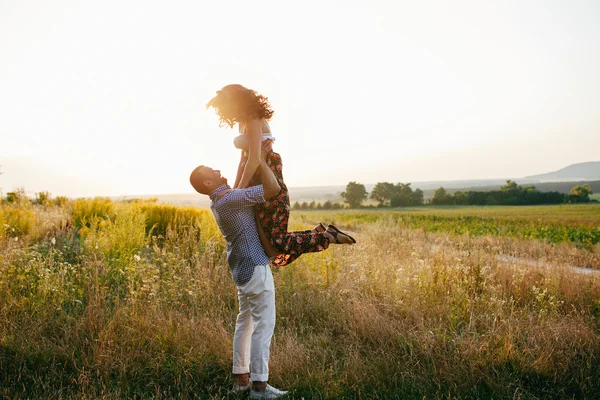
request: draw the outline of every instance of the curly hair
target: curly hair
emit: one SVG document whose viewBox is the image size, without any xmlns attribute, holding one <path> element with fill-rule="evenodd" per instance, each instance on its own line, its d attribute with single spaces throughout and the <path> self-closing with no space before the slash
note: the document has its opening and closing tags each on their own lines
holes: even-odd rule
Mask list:
<svg viewBox="0 0 600 400">
<path fill-rule="evenodd" d="M 216 92 L 216 96 L 211 99 L 206 105 L 207 109 L 213 107 L 220 120 L 220 126 L 227 125 L 232 128 L 235 123 L 246 122 L 255 119 L 262 119 L 269 120 L 273 117 L 274 112 L 269 103 L 268 98 L 260 94 L 255 91 L 238 84 L 232 84 L 224 87 Z"/>
</svg>

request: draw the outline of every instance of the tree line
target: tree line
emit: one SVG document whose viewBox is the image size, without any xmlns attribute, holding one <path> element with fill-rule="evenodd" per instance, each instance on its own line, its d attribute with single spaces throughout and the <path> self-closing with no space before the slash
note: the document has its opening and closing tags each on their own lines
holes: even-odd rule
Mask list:
<svg viewBox="0 0 600 400">
<path fill-rule="evenodd" d="M 305 201 L 301 203 L 297 201 L 293 204 L 292 209 L 296 210 L 317 209 L 341 209 L 346 207 L 343 203 L 335 202 L 328 201 L 322 203 L 313 201 L 309 203 Z"/>
<path fill-rule="evenodd" d="M 557 192 L 542 192 L 536 189 L 534 185 L 522 186 L 509 179 L 499 190 L 489 191 L 456 191 L 450 195 L 442 186 L 436 190 L 433 197 L 428 203 L 424 201 L 423 191 L 419 189 L 413 190 L 410 183 L 398 183 L 380 182 L 376 184 L 369 195 L 364 185 L 357 182 L 349 182 L 341 196 L 350 208 L 359 208 L 365 200 L 369 198 L 378 202 L 378 207 L 393 207 L 416 206 L 427 204 L 435 205 L 536 205 L 574 203 L 586 203 L 591 201 L 590 196 L 594 193 L 588 184 L 574 186 L 569 194 Z"/>
</svg>

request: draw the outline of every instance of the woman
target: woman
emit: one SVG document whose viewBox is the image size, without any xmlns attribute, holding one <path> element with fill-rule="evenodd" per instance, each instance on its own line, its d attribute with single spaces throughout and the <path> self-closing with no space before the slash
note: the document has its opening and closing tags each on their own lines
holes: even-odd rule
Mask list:
<svg viewBox="0 0 600 400">
<path fill-rule="evenodd" d="M 268 165 L 274 173 L 282 189 L 279 194 L 256 208 L 259 232 L 273 247 L 275 252 L 265 249 L 270 256 L 276 255 L 271 263 L 277 266 L 287 265 L 304 253 L 321 251 L 327 249 L 330 243 L 345 244 L 357 243 L 352 237 L 342 232 L 333 225 L 326 226 L 319 224 L 314 230 L 287 232 L 290 209 L 289 193 L 283 178 L 281 156 L 272 150 L 273 137 L 268 123 L 274 113 L 266 97 L 240 85 L 228 85 L 219 90 L 214 98 L 209 101 L 206 107 L 214 109 L 220 119 L 220 126 L 227 125 L 232 128 L 237 123 L 240 135 L 233 142 L 242 152 L 234 188 L 244 188 L 261 183 L 257 170 L 260 164 L 261 151 L 268 151 L 266 159 Z"/>
</svg>

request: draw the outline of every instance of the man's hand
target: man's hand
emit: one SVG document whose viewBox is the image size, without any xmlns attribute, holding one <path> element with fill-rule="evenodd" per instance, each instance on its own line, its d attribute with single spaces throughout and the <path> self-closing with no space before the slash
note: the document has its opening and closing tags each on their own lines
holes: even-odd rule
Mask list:
<svg viewBox="0 0 600 400">
<path fill-rule="evenodd" d="M 272 140 L 268 139 L 268 140 L 263 141 L 261 147 L 261 159 L 264 161 L 266 161 L 266 157 L 268 153 L 272 151 Z"/>
</svg>

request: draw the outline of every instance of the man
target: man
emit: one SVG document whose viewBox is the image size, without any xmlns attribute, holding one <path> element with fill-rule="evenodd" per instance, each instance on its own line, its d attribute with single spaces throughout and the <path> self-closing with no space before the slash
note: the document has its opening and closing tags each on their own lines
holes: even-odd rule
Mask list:
<svg viewBox="0 0 600 400">
<path fill-rule="evenodd" d="M 190 182 L 197 192 L 210 196 L 212 212 L 221 231 L 227 242 L 227 257 L 234 281 L 238 289 L 239 311 L 233 340 L 233 373 L 236 379 L 235 392 L 250 390 L 250 397 L 254 399 L 276 399 L 288 393 L 268 385 L 268 366 L 270 346 L 275 324 L 275 295 L 273 278 L 270 268 L 270 260 L 262 246 L 256 225 L 253 206 L 277 195 L 281 189 L 274 174 L 266 164 L 264 156 L 268 152 L 263 148 L 260 172 L 263 184 L 245 189 L 231 189 L 227 183 L 227 179 L 221 176 L 220 171 L 204 166 L 199 166 L 191 173 Z"/>
</svg>

